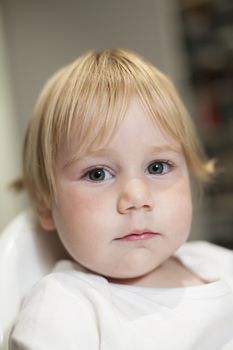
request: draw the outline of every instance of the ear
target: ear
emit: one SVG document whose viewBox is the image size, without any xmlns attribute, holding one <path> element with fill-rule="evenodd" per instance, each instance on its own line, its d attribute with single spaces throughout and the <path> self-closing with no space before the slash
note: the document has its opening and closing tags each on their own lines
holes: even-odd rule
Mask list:
<svg viewBox="0 0 233 350">
<path fill-rule="evenodd" d="M 48 209 L 46 210 L 38 210 L 37 213 L 39 222 L 43 229 L 47 230 L 48 231 L 53 231 L 56 227 L 53 218 L 52 211 Z"/>
</svg>

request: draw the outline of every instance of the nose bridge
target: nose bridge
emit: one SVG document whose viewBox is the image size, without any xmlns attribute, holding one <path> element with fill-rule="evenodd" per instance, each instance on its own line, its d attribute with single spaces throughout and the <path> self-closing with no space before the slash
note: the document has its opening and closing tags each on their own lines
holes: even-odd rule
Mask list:
<svg viewBox="0 0 233 350">
<path fill-rule="evenodd" d="M 144 196 L 146 192 L 150 192 L 148 190 L 148 185 L 146 185 L 145 181 L 141 180 L 143 179 L 134 178 L 127 182 L 126 187 L 125 185 L 125 190 L 128 194 L 133 196 L 134 197 L 139 199 L 143 196 Z"/>
<path fill-rule="evenodd" d="M 132 178 L 134 179 L 130 179 L 123 184 L 122 189 L 119 200 L 119 210 L 122 212 L 128 211 L 132 209 L 138 209 L 143 208 L 149 210 L 153 209 L 153 202 L 149 187 L 146 181 L 146 180 L 138 178 Z"/>
</svg>

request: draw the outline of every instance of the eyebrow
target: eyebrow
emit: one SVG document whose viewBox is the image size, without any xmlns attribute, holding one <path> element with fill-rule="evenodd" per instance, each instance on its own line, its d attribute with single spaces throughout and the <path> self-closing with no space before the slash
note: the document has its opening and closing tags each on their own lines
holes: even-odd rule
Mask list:
<svg viewBox="0 0 233 350">
<path fill-rule="evenodd" d="M 95 158 L 107 156 L 113 155 L 111 154 L 116 153 L 114 154 L 118 153 L 114 150 L 106 149 L 101 149 L 99 150 L 85 153 L 79 156 L 75 155 L 75 154 L 69 159 L 68 159 L 62 167 L 63 169 L 68 168 L 77 162 L 82 162 L 87 160 L 91 160 Z"/>
<path fill-rule="evenodd" d="M 75 162 L 80 161 L 80 162 L 93 159 L 94 158 L 102 157 L 107 156 L 117 155 L 117 151 L 115 149 L 107 148 L 100 148 L 102 149 L 85 154 L 79 157 L 74 156 L 72 159 L 68 160 L 62 168 L 66 168 L 73 165 Z M 166 145 L 158 146 L 153 146 L 149 148 L 149 152 L 156 153 L 164 153 L 168 152 L 179 153 L 177 154 L 182 153 L 182 148 L 178 146 L 179 147 L 175 147 L 168 144 L 164 144 Z"/>
<path fill-rule="evenodd" d="M 182 150 L 181 146 L 178 143 L 178 147 L 172 146 L 168 144 L 165 144 L 161 146 L 152 146 L 149 148 L 149 152 L 154 152 L 158 153 L 167 152 L 171 152 L 180 153 Z M 114 154 L 118 155 L 117 154 L 117 150 L 110 148 L 102 148 L 98 150 L 93 152 L 90 152 L 89 155 L 85 155 L 79 159 L 85 158 L 89 158 L 101 156 L 106 156 Z"/>
<path fill-rule="evenodd" d="M 160 153 L 165 152 L 171 152 L 180 153 L 182 152 L 182 148 L 181 145 L 178 144 L 178 147 L 173 146 L 166 144 L 167 145 L 157 146 L 152 146 L 151 149 L 152 153 L 153 151 L 156 152 Z"/>
</svg>

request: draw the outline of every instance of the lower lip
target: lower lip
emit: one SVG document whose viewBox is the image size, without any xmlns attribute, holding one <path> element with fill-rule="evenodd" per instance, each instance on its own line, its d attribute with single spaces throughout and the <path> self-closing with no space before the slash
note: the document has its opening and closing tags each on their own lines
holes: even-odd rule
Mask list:
<svg viewBox="0 0 233 350">
<path fill-rule="evenodd" d="M 155 233 L 147 232 L 140 234 L 131 234 L 118 239 L 118 240 L 123 241 L 139 241 L 151 239 L 155 237 L 156 235 Z"/>
</svg>

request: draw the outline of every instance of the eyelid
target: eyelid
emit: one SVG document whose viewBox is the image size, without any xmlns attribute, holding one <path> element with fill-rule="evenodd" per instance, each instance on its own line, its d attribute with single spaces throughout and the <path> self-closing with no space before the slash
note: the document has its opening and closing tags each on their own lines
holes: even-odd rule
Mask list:
<svg viewBox="0 0 233 350">
<path fill-rule="evenodd" d="M 81 171 L 81 176 L 85 175 L 84 174 L 96 169 L 103 169 L 111 173 L 114 172 L 110 169 L 109 168 L 109 167 L 105 165 L 99 164 L 100 165 L 95 165 L 87 167 Z"/>
</svg>

